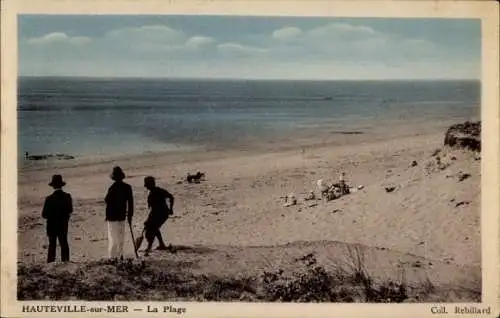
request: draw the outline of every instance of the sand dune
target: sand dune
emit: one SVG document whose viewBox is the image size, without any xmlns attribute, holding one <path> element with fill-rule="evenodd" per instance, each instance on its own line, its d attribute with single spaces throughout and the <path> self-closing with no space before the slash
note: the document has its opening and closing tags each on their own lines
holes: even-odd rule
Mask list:
<svg viewBox="0 0 500 318">
<path fill-rule="evenodd" d="M 378 265 L 387 268 L 383 272 L 393 276 L 400 274 L 388 271 L 397 263 L 404 262 L 405 257 L 419 258 L 433 264 L 426 272 L 438 283 L 465 280 L 474 285 L 480 278 L 480 162 L 472 152 L 445 149 L 433 156 L 436 148 L 442 148 L 443 134 L 432 134 L 362 142 L 353 144 L 289 149 L 266 153 L 244 154 L 236 152 L 198 153 L 183 161 L 179 155 L 157 154 L 70 166 L 60 168 L 24 169 L 19 176 L 19 259 L 23 262 L 45 262 L 46 240 L 43 221 L 40 217 L 43 198 L 50 193 L 47 183 L 53 173 L 61 173 L 69 184 L 65 189 L 73 195 L 75 208 L 70 227 L 71 260 L 79 262 L 99 259 L 106 256 L 107 244 L 103 199 L 110 182 L 108 175 L 113 165 L 117 164 L 123 167 L 128 176 L 127 181 L 134 187 L 137 213 L 134 222 L 135 233 L 139 233 L 146 216 L 145 191 L 142 185 L 144 175 L 154 175 L 160 184 L 176 196 L 175 217 L 169 220 L 162 231 L 172 245 L 216 247 L 219 256 L 222 250 L 234 255 L 230 261 L 210 253 L 197 255 L 201 273 L 226 269 L 261 269 L 289 258 L 276 256 L 282 251 L 296 255 L 313 250 L 325 264 L 338 252 L 333 246 L 340 244 L 360 244 L 369 247 L 374 271 Z M 363 189 L 327 203 L 320 201 L 303 201 L 301 196 L 316 188 L 316 179 L 334 182 L 341 171 L 346 172 L 346 181 L 352 185 L 364 185 Z M 176 183 L 188 172 L 198 170 L 207 172 L 207 180 L 199 184 Z M 297 206 L 284 207 L 282 197 L 292 191 L 299 199 Z M 299 242 L 315 242 L 307 248 L 280 248 L 276 246 Z M 171 254 L 156 252 L 150 258 L 172 258 Z M 129 235 L 126 244 L 128 256 L 134 255 Z M 393 192 L 387 193 L 384 187 L 395 187 Z M 249 246 L 269 246 L 269 250 Z M 441 168 L 435 158 L 441 158 Z M 464 174 L 471 175 L 460 182 Z"/>
</svg>

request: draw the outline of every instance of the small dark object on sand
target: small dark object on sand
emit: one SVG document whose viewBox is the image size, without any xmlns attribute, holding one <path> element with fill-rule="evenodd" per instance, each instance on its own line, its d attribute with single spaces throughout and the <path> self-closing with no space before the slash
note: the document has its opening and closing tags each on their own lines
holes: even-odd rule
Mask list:
<svg viewBox="0 0 500 318">
<path fill-rule="evenodd" d="M 305 261 L 311 259 L 315 258 L 314 257 L 314 253 L 310 253 L 308 254 L 296 259 L 296 261 Z"/>
<path fill-rule="evenodd" d="M 385 191 L 388 193 L 394 192 L 393 191 L 397 188 L 393 186 L 391 187 L 385 187 Z"/>
<path fill-rule="evenodd" d="M 412 264 L 412 267 L 416 268 L 420 268 L 422 267 L 422 263 L 420 261 L 416 261 L 416 262 Z"/>
<path fill-rule="evenodd" d="M 298 261 L 305 263 L 308 266 L 316 265 L 317 261 L 315 257 L 314 253 L 310 253 L 308 254 L 294 260 L 297 262 Z"/>
<path fill-rule="evenodd" d="M 414 167 L 418 165 L 417 161 L 413 160 L 415 161 L 412 161 L 410 165 L 412 166 L 410 167 Z"/>
<path fill-rule="evenodd" d="M 342 131 L 338 132 L 336 131 L 332 133 L 337 133 L 345 135 L 360 135 L 365 133 L 361 131 Z"/>
<path fill-rule="evenodd" d="M 200 183 L 200 181 L 204 181 L 205 179 L 206 174 L 198 171 L 196 174 L 192 174 L 188 173 L 186 179 L 188 183 Z"/>
<path fill-rule="evenodd" d="M 75 159 L 75 157 L 70 155 L 62 154 L 57 154 L 52 156 L 55 157 L 59 160 L 70 160 Z"/>
<path fill-rule="evenodd" d="M 468 205 L 471 203 L 468 201 L 461 201 L 457 203 L 456 203 L 455 207 L 458 207 L 464 205 Z"/>
<path fill-rule="evenodd" d="M 441 149 L 436 149 L 431 156 L 434 157 L 438 155 L 441 151 Z"/>
<path fill-rule="evenodd" d="M 466 179 L 470 177 L 471 175 L 468 173 L 463 173 L 465 174 L 460 174 L 459 179 L 458 181 L 461 182 Z"/>
</svg>

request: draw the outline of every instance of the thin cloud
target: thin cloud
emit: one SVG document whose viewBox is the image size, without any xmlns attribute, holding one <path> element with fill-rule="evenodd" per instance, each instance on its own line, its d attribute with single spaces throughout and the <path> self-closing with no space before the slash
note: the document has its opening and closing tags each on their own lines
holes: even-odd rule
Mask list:
<svg viewBox="0 0 500 318">
<path fill-rule="evenodd" d="M 293 59 L 309 57 L 326 61 L 361 61 L 365 62 L 374 61 L 388 61 L 406 59 L 418 60 L 442 57 L 445 49 L 440 49 L 438 44 L 433 43 L 425 39 L 417 38 L 401 38 L 381 32 L 373 28 L 367 26 L 342 23 L 332 23 L 307 30 L 301 30 L 296 27 L 287 27 L 274 30 L 268 37 L 279 41 L 272 41 L 269 48 L 273 56 Z"/>
<path fill-rule="evenodd" d="M 285 28 L 278 29 L 274 31 L 273 30 L 272 36 L 273 38 L 284 41 L 294 40 L 298 38 L 303 34 L 302 30 L 296 27 L 283 27 Z"/>
<path fill-rule="evenodd" d="M 193 50 L 197 50 L 202 49 L 202 48 L 213 44 L 216 42 L 214 38 L 210 37 L 202 36 L 195 36 L 191 37 L 186 41 L 184 45 L 186 49 Z"/>
<path fill-rule="evenodd" d="M 344 33 L 355 34 L 374 35 L 378 33 L 372 28 L 365 26 L 360 26 L 343 23 L 332 23 L 316 28 L 312 29 L 309 33 L 313 35 L 325 35 L 329 33 Z"/>
<path fill-rule="evenodd" d="M 249 46 L 230 42 L 232 43 L 224 43 L 217 46 L 218 51 L 225 56 L 239 57 L 252 56 L 260 56 L 265 55 L 268 51 L 268 49 L 261 48 Z"/>
<path fill-rule="evenodd" d="M 166 25 L 144 25 L 146 26 L 124 28 L 112 30 L 106 33 L 101 40 L 101 47 L 110 47 L 110 50 L 117 51 L 117 54 L 122 55 L 147 54 L 147 56 L 153 55 L 158 55 L 158 58 L 169 56 L 182 57 L 186 53 L 193 54 L 206 49 L 214 44 L 217 41 L 212 37 L 200 35 L 190 35 L 182 30 L 176 29 Z"/>
<path fill-rule="evenodd" d="M 168 43 L 172 44 L 182 42 L 186 40 L 186 35 L 180 30 L 174 29 L 164 25 L 144 25 L 146 26 L 124 28 L 112 30 L 103 35 L 105 39 L 111 41 L 129 41 L 141 43 L 147 42 Z"/>
<path fill-rule="evenodd" d="M 86 44 L 92 41 L 92 39 L 88 37 L 82 36 L 69 37 L 66 33 L 62 32 L 53 32 L 40 37 L 29 38 L 26 43 L 33 44 L 40 44 L 63 43 L 76 44 L 74 45 Z"/>
</svg>

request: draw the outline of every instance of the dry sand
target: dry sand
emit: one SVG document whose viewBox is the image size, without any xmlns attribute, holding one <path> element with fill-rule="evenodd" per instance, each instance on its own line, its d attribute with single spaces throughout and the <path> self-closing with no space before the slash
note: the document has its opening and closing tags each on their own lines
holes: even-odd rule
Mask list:
<svg viewBox="0 0 500 318">
<path fill-rule="evenodd" d="M 379 275 L 397 276 L 396 264 L 406 264 L 421 260 L 426 266 L 411 266 L 428 276 L 436 283 L 463 282 L 472 286 L 480 281 L 480 162 L 472 152 L 445 149 L 438 155 L 445 166 L 440 169 L 433 154 L 437 148 L 442 148 L 443 133 L 376 140 L 368 140 L 368 136 L 356 136 L 358 142 L 339 145 L 318 142 L 315 146 L 284 149 L 265 153 L 237 152 L 190 153 L 189 158 L 178 154 L 157 154 L 81 163 L 62 162 L 59 168 L 26 168 L 19 173 L 19 259 L 24 262 L 45 262 L 47 241 L 44 222 L 40 216 L 44 197 L 52 191 L 47 185 L 52 174 L 61 173 L 68 184 L 65 190 L 72 194 L 75 208 L 70 224 L 69 237 L 72 261 L 97 260 L 107 255 L 107 235 L 105 223 L 103 198 L 110 183 L 109 174 L 114 165 L 121 165 L 127 175 L 126 181 L 134 187 L 136 214 L 133 224 L 137 236 L 147 215 L 143 177 L 149 175 L 157 176 L 159 185 L 171 191 L 176 197 L 175 214 L 162 229 L 169 243 L 190 247 L 175 254 L 156 251 L 150 257 L 154 259 L 181 259 L 198 262 L 198 271 L 205 272 L 249 271 L 283 265 L 294 258 L 315 251 L 319 261 L 326 265 L 345 256 L 345 247 L 360 243 L 367 248 L 369 268 Z M 301 200 L 305 193 L 316 189 L 317 179 L 335 182 L 341 170 L 346 172 L 346 182 L 353 186 L 364 185 L 364 189 L 330 202 Z M 207 172 L 207 180 L 199 184 L 176 183 L 189 172 L 199 171 Z M 294 192 L 299 200 L 296 206 L 284 207 L 282 196 Z M 132 243 L 127 232 L 126 254 L 133 256 Z M 460 173 L 470 173 L 469 178 L 459 182 Z M 387 193 L 383 187 L 395 186 L 394 192 Z M 196 253 L 196 248 L 213 252 Z M 410 166 L 414 159 L 418 166 Z"/>
</svg>

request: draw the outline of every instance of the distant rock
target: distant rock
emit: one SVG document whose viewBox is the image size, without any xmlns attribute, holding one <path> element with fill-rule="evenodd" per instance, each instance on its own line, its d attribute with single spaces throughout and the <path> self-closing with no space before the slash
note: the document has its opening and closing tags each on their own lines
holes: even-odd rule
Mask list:
<svg viewBox="0 0 500 318">
<path fill-rule="evenodd" d="M 460 172 L 458 181 L 461 182 L 470 177 L 471 175 L 468 173 L 461 173 Z"/>
<path fill-rule="evenodd" d="M 385 191 L 388 193 L 394 192 L 393 191 L 397 188 L 393 186 L 392 186 L 390 187 L 385 187 Z"/>
<path fill-rule="evenodd" d="M 70 155 L 57 153 L 55 154 L 51 154 L 33 155 L 29 155 L 29 153 L 27 151 L 25 154 L 25 159 L 35 161 L 52 159 L 61 160 L 70 160 L 75 159 L 75 157 Z"/>
<path fill-rule="evenodd" d="M 457 203 L 456 203 L 455 207 L 458 207 L 464 205 L 468 205 L 471 203 L 468 201 L 461 201 Z"/>
<path fill-rule="evenodd" d="M 452 125 L 446 132 L 444 141 L 444 145 L 456 148 L 468 149 L 474 151 L 481 151 L 481 121 L 475 122 L 470 122 L 468 121 L 464 123 Z"/>
</svg>

